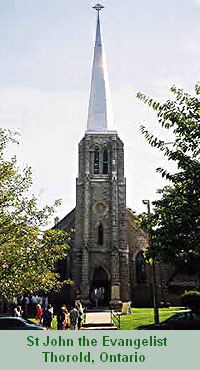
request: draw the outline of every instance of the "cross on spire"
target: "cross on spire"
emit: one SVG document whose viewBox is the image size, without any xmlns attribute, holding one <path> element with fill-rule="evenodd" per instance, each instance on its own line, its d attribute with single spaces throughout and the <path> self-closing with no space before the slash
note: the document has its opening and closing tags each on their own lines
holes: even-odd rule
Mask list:
<svg viewBox="0 0 200 370">
<path fill-rule="evenodd" d="M 97 10 L 99 16 L 99 12 L 105 7 L 103 6 L 99 3 L 97 3 L 93 8 Z"/>
</svg>

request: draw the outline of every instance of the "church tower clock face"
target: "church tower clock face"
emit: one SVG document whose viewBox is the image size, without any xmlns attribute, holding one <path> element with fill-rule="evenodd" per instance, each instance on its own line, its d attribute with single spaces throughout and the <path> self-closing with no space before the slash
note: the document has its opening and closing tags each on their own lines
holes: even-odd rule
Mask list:
<svg viewBox="0 0 200 370">
<path fill-rule="evenodd" d="M 99 201 L 101 202 L 98 202 L 94 205 L 93 210 L 93 212 L 99 216 L 101 218 L 103 218 L 107 216 L 108 214 L 108 206 L 106 202 Z"/>
<path fill-rule="evenodd" d="M 108 101 L 109 94 L 103 46 L 99 13 L 103 6 L 98 4 L 94 7 L 97 11 L 97 22 L 93 64 L 88 115 L 87 129 L 83 138 L 79 144 L 79 171 L 76 183 L 75 238 L 74 259 L 74 274 L 73 278 L 76 284 L 81 290 L 82 299 L 85 304 L 91 303 L 92 289 L 101 288 L 104 293 L 104 304 L 116 304 L 129 299 L 128 286 L 129 281 L 128 274 L 128 255 L 125 224 L 126 190 L 126 184 L 124 176 L 124 145 L 118 136 L 117 131 L 109 130 L 110 120 L 108 114 L 111 110 Z"/>
</svg>

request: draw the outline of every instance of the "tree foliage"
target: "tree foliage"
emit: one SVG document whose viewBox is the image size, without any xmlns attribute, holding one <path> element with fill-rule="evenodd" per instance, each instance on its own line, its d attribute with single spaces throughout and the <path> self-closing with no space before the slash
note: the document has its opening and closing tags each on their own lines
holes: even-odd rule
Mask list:
<svg viewBox="0 0 200 370">
<path fill-rule="evenodd" d="M 152 244 L 148 251 L 148 255 L 154 258 L 161 258 L 167 261 L 179 259 L 187 260 L 200 255 L 200 98 L 200 84 L 195 85 L 195 92 L 194 96 L 184 92 L 183 90 L 172 86 L 173 99 L 169 100 L 162 104 L 151 99 L 138 92 L 138 98 L 153 108 L 157 114 L 158 122 L 165 130 L 172 130 L 174 137 L 173 143 L 167 144 L 161 139 L 154 136 L 143 125 L 140 130 L 152 147 L 158 148 L 170 161 L 175 161 L 177 165 L 177 169 L 176 173 L 171 173 L 165 169 L 159 168 L 156 170 L 170 183 L 163 188 L 158 190 L 160 194 L 161 198 L 153 202 L 153 211 L 149 218 L 146 214 L 140 215 L 140 226 L 144 227 L 151 232 Z"/>
<path fill-rule="evenodd" d="M 6 130 L 0 129 L 0 296 L 7 299 L 27 293 L 33 294 L 41 290 L 45 292 L 51 290 L 55 290 L 60 288 L 62 284 L 59 280 L 59 274 L 55 273 L 55 263 L 67 255 L 68 245 L 70 235 L 64 231 L 58 230 L 43 230 L 47 224 L 56 207 L 60 204 L 60 201 L 56 201 L 53 207 L 47 206 L 39 211 L 36 197 L 30 194 L 30 190 L 32 183 L 32 176 L 30 167 L 27 167 L 20 171 L 17 166 L 16 158 L 6 159 L 6 151 L 10 143 L 17 143 L 16 134 Z"/>
</svg>

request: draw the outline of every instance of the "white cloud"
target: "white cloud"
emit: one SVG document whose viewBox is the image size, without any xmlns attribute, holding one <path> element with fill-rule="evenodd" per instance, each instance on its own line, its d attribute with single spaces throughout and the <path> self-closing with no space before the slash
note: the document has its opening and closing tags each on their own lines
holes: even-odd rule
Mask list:
<svg viewBox="0 0 200 370">
<path fill-rule="evenodd" d="M 195 6 L 200 7 L 200 0 L 196 0 L 194 1 L 195 5 Z"/>
</svg>

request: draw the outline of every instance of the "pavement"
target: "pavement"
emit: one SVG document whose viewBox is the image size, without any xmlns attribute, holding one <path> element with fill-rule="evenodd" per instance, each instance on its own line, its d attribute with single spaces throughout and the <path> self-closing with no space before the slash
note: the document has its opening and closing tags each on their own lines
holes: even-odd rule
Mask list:
<svg viewBox="0 0 200 370">
<path fill-rule="evenodd" d="M 117 329 L 112 323 L 110 310 L 102 310 L 100 311 L 92 310 L 88 312 L 86 312 L 85 322 L 82 327 L 82 330 L 115 330 Z"/>
<path fill-rule="evenodd" d="M 111 322 L 111 316 L 110 311 L 104 311 L 102 312 L 87 312 L 86 315 L 86 319 L 85 324 L 110 324 Z"/>
</svg>

